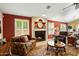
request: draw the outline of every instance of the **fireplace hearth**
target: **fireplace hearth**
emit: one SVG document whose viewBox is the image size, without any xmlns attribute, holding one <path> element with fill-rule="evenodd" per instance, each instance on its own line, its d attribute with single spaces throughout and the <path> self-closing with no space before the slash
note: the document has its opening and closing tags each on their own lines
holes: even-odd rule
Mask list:
<svg viewBox="0 0 79 59">
<path fill-rule="evenodd" d="M 45 41 L 46 39 L 45 35 L 46 37 L 46 31 L 35 31 L 35 36 L 37 39 L 37 41 Z"/>
</svg>

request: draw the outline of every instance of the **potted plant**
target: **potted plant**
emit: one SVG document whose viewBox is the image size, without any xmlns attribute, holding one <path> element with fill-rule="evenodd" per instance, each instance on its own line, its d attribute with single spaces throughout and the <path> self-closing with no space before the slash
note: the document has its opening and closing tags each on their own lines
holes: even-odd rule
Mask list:
<svg viewBox="0 0 79 59">
<path fill-rule="evenodd" d="M 72 28 L 72 26 L 68 26 L 68 31 L 71 32 Z"/>
</svg>

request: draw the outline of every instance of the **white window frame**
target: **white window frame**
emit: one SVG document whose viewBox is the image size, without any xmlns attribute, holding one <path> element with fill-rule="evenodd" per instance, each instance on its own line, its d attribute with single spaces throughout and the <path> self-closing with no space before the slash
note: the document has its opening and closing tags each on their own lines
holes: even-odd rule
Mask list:
<svg viewBox="0 0 79 59">
<path fill-rule="evenodd" d="M 28 35 L 30 34 L 29 31 L 30 30 L 29 27 L 29 20 L 25 19 L 15 19 L 15 28 L 14 26 L 15 30 L 15 36 Z M 21 21 L 22 23 L 22 28 L 21 29 L 17 29 L 16 26 L 17 24 L 16 23 L 17 21 Z M 27 29 L 23 29 L 23 22 L 27 22 Z M 22 32 L 18 35 L 17 35 L 17 30 L 20 30 Z M 23 30 L 26 30 L 26 32 L 23 32 Z M 25 33 L 25 34 L 24 35 L 24 33 Z"/>
</svg>

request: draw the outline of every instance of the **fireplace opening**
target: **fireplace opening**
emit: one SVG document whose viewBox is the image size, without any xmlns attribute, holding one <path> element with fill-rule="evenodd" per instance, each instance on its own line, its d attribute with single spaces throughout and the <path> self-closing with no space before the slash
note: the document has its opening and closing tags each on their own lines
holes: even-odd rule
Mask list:
<svg viewBox="0 0 79 59">
<path fill-rule="evenodd" d="M 35 31 L 35 36 L 37 39 L 37 41 L 45 41 L 46 39 L 45 35 L 46 37 L 46 31 Z"/>
</svg>

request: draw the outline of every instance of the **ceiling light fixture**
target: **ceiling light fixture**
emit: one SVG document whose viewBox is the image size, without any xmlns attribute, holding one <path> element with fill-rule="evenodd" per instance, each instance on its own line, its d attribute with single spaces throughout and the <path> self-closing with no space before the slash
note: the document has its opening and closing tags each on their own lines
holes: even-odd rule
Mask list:
<svg viewBox="0 0 79 59">
<path fill-rule="evenodd" d="M 47 15 L 43 14 L 41 15 L 44 17 Z"/>
<path fill-rule="evenodd" d="M 43 17 L 46 17 L 46 15 L 48 11 L 51 7 L 49 4 L 48 6 L 46 6 L 45 11 L 44 9 L 41 16 Z"/>
</svg>

